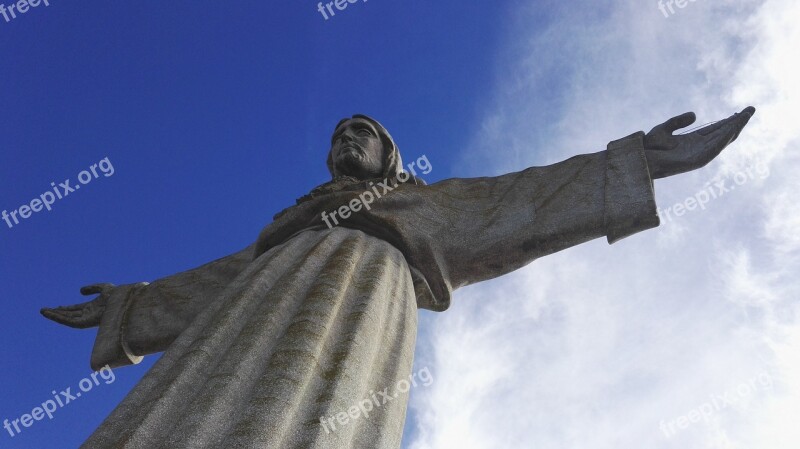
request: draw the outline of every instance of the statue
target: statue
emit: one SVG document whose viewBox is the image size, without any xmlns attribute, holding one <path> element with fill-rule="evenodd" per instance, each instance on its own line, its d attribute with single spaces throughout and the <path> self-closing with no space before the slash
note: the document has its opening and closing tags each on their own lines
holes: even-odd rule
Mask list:
<svg viewBox="0 0 800 449">
<path fill-rule="evenodd" d="M 94 369 L 135 364 L 146 354 L 165 353 L 86 442 L 84 448 L 399 448 L 407 407 L 407 396 L 392 394 L 388 388 L 411 376 L 417 326 L 417 308 L 446 311 L 454 289 L 509 273 L 541 257 L 604 235 L 610 243 L 659 224 L 653 190 L 653 180 L 700 168 L 712 160 L 737 137 L 756 110 L 750 107 L 730 117 L 687 134 L 672 135 L 696 121 L 693 112 L 677 116 L 652 129 L 611 142 L 605 151 L 576 156 L 562 162 L 495 177 L 445 180 L 431 185 L 404 171 L 397 145 L 383 126 L 367 116 L 357 115 L 337 123 L 327 161 L 332 178 L 277 215 L 250 247 L 202 266 L 148 283 L 122 285 L 96 284 L 81 288 L 82 295 L 100 294 L 87 303 L 41 310 L 44 317 L 74 328 L 99 327 L 90 361 Z M 368 403 L 378 405 L 358 418 L 348 419 L 348 411 Z M 338 211 L 336 226 L 324 217 Z"/>
</svg>

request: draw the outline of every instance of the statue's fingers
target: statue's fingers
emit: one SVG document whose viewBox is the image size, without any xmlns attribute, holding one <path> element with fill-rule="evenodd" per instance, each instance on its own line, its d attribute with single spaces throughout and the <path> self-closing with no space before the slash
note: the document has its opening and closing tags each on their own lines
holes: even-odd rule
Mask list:
<svg viewBox="0 0 800 449">
<path fill-rule="evenodd" d="M 712 134 L 718 131 L 722 128 L 728 126 L 735 117 L 733 116 L 728 118 L 727 118 L 703 127 L 696 130 L 694 134 L 704 137 Z"/>
<path fill-rule="evenodd" d="M 717 144 L 722 144 L 723 148 L 737 139 L 743 129 L 747 124 L 755 111 L 753 107 L 748 107 L 740 113 L 736 114 L 727 120 L 727 124 L 720 130 Z"/>
<path fill-rule="evenodd" d="M 68 306 L 66 307 L 60 307 L 49 309 L 54 313 L 67 318 L 79 318 L 85 314 L 85 308 L 74 306 Z"/>
<path fill-rule="evenodd" d="M 80 288 L 80 293 L 85 296 L 102 293 L 104 291 L 114 287 L 114 284 L 108 283 L 99 283 L 97 284 L 93 284 L 85 286 Z"/>
<path fill-rule="evenodd" d="M 740 120 L 738 121 L 731 121 L 710 134 L 704 136 L 704 147 L 706 151 L 708 161 L 714 158 L 722 152 L 722 150 L 732 143 L 737 137 L 746 123 Z"/>
<path fill-rule="evenodd" d="M 732 137 L 728 143 L 729 144 L 737 139 L 741 132 L 747 124 L 752 116 L 752 114 L 742 112 L 738 118 L 738 120 L 732 123 L 733 133 Z"/>
<path fill-rule="evenodd" d="M 741 131 L 755 112 L 755 107 L 749 106 L 740 112 L 736 113 L 729 117 L 695 131 L 698 134 L 702 136 L 706 136 L 716 131 L 721 128 L 731 125 L 738 127 L 738 131 Z"/>
<path fill-rule="evenodd" d="M 40 309 L 40 314 L 44 316 L 44 317 L 57 322 L 60 322 L 61 317 L 60 313 L 54 310 L 54 309 L 47 308 L 44 308 Z"/>
<path fill-rule="evenodd" d="M 85 309 L 91 302 L 91 301 L 86 302 L 77 304 L 64 306 L 60 306 L 55 308 L 51 308 L 50 310 L 56 310 L 65 312 L 80 311 Z"/>
<path fill-rule="evenodd" d="M 67 311 L 58 309 L 43 308 L 39 311 L 44 317 L 63 325 L 70 327 L 82 329 L 96 326 L 100 323 L 95 323 L 96 320 L 92 320 L 81 313 L 74 311 Z"/>
<path fill-rule="evenodd" d="M 739 133 L 747 125 L 754 114 L 755 114 L 756 110 L 753 106 L 749 106 L 743 110 L 740 114 L 739 127 Z M 737 136 L 738 138 L 738 133 Z"/>
<path fill-rule="evenodd" d="M 47 308 L 43 308 L 39 311 L 43 316 L 51 320 L 65 325 L 72 326 L 75 320 L 72 313 L 63 310 Z"/>
<path fill-rule="evenodd" d="M 684 128 L 692 124 L 696 121 L 696 116 L 694 112 L 686 112 L 686 113 L 673 117 L 661 125 L 664 131 L 668 132 L 670 134 L 679 129 Z"/>
</svg>

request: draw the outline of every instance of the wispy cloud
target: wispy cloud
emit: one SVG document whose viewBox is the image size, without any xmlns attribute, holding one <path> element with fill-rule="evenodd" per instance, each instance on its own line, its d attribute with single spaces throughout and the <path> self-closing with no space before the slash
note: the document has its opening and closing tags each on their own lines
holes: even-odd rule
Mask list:
<svg viewBox="0 0 800 449">
<path fill-rule="evenodd" d="M 800 196 L 797 112 L 800 108 L 800 69 L 794 56 L 800 45 L 800 4 L 791 0 L 717 2 L 700 0 L 666 20 L 654 1 L 590 2 L 519 2 L 509 16 L 513 23 L 498 61 L 495 96 L 459 172 L 472 175 L 505 172 L 551 163 L 579 153 L 600 150 L 610 140 L 650 127 L 675 114 L 694 109 L 701 123 L 719 119 L 753 103 L 759 111 L 738 141 L 710 166 L 693 173 L 655 182 L 659 205 L 670 206 L 725 177 L 759 162 L 769 166 L 769 176 L 747 182 L 699 211 L 675 219 L 611 246 L 599 240 L 547 257 L 511 275 L 457 292 L 451 309 L 444 314 L 424 314 L 418 357 L 438 377 L 431 389 L 411 397 L 417 421 L 411 448 L 606 448 L 635 447 L 774 448 L 800 442 L 800 381 L 799 264 Z M 700 422 L 667 437 L 658 424 L 674 420 L 710 399 L 766 372 L 773 387 L 758 390 Z M 532 30 L 530 23 L 541 23 L 546 12 L 547 27 Z"/>
</svg>

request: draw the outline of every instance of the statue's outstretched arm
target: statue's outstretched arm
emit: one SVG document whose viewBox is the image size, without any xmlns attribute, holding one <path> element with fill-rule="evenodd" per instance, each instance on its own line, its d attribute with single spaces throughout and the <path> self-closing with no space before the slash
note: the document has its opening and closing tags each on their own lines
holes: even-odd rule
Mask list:
<svg viewBox="0 0 800 449">
<path fill-rule="evenodd" d="M 755 111 L 751 106 L 726 119 L 687 134 L 673 136 L 673 132 L 694 122 L 694 113 L 688 113 L 675 117 L 645 133 L 640 131 L 609 143 L 605 151 L 579 155 L 554 164 L 495 177 L 448 179 L 429 186 L 407 186 L 374 203 L 370 219 L 396 223 L 400 236 L 416 235 L 420 238 L 387 239 L 406 253 L 410 263 L 428 279 L 432 293 L 444 306 L 430 307 L 439 310 L 447 306 L 450 290 L 510 273 L 536 259 L 599 237 L 606 237 L 610 244 L 659 224 L 652 180 L 699 168 L 705 165 L 736 139 Z M 381 229 L 377 224 L 370 229 Z"/>
<path fill-rule="evenodd" d="M 75 328 L 99 327 L 90 363 L 95 370 L 108 364 L 113 367 L 136 363 L 145 355 L 165 350 L 192 322 L 196 316 L 212 302 L 218 299 L 222 290 L 252 261 L 252 245 L 243 250 L 193 269 L 162 278 L 150 283 L 144 282 L 132 284 L 117 285 L 106 283 L 89 285 L 80 289 L 83 295 L 100 294 L 91 301 L 73 305 L 41 309 L 42 315 L 58 323 Z"/>
</svg>

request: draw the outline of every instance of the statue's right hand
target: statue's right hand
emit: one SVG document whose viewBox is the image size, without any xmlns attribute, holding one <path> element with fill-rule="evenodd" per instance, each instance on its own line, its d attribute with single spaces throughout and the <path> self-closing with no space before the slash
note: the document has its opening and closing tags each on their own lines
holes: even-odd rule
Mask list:
<svg viewBox="0 0 800 449">
<path fill-rule="evenodd" d="M 84 329 L 99 326 L 102 317 L 110 295 L 115 286 L 114 284 L 106 283 L 94 284 L 82 287 L 80 291 L 84 296 L 99 294 L 99 296 L 90 301 L 69 306 L 64 306 L 53 308 L 43 308 L 39 311 L 43 316 L 56 322 L 70 327 Z"/>
</svg>

